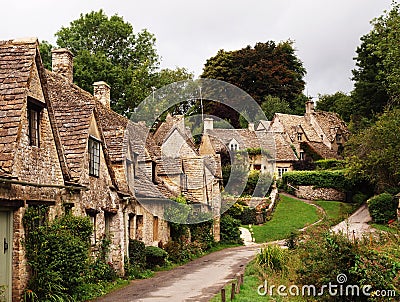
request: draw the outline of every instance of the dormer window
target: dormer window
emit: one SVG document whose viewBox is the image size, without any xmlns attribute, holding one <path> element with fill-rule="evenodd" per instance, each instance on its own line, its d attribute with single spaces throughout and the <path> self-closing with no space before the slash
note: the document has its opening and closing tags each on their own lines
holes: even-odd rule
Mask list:
<svg viewBox="0 0 400 302">
<path fill-rule="evenodd" d="M 239 146 L 238 142 L 234 139 L 233 138 L 229 144 L 229 148 L 231 151 L 235 151 L 239 150 Z"/>
<path fill-rule="evenodd" d="M 90 137 L 89 140 L 88 150 L 89 152 L 89 175 L 92 176 L 99 177 L 100 163 L 100 141 L 93 137 Z"/>
<path fill-rule="evenodd" d="M 302 133 L 297 133 L 297 139 L 298 141 L 302 141 Z"/>
<path fill-rule="evenodd" d="M 342 135 L 340 134 L 336 134 L 336 143 L 340 144 L 342 140 Z"/>
<path fill-rule="evenodd" d="M 40 145 L 40 122 L 41 112 L 44 106 L 45 105 L 34 99 L 29 97 L 28 100 L 27 112 L 28 126 L 28 131 L 29 143 L 31 146 L 35 146 L 39 147 Z"/>
</svg>

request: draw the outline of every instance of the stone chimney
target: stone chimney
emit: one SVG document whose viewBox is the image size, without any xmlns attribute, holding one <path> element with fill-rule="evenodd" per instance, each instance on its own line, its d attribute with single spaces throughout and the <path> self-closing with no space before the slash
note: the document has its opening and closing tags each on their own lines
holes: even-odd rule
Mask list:
<svg viewBox="0 0 400 302">
<path fill-rule="evenodd" d="M 212 118 L 205 118 L 204 121 L 204 133 L 207 130 L 213 130 L 213 122 L 214 122 Z"/>
<path fill-rule="evenodd" d="M 311 100 L 310 100 L 306 102 L 306 114 L 310 114 L 314 112 L 314 102 Z"/>
<path fill-rule="evenodd" d="M 248 125 L 248 130 L 253 131 L 255 131 L 255 127 L 254 123 L 249 122 Z"/>
<path fill-rule="evenodd" d="M 53 49 L 52 52 L 52 71 L 66 78 L 69 82 L 73 83 L 73 56 L 72 52 L 65 48 L 61 48 L 57 49 Z"/>
<path fill-rule="evenodd" d="M 110 87 L 107 83 L 103 81 L 101 81 L 93 83 L 94 91 L 94 97 L 99 101 L 105 106 L 110 109 Z"/>
</svg>

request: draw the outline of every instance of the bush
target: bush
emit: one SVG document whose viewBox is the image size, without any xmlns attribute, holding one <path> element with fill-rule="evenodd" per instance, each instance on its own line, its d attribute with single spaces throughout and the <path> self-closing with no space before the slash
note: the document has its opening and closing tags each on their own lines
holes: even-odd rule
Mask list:
<svg viewBox="0 0 400 302">
<path fill-rule="evenodd" d="M 137 240 L 133 239 L 129 239 L 129 258 L 130 264 L 138 267 L 143 268 L 144 267 L 146 263 L 145 246 L 144 242 Z"/>
<path fill-rule="evenodd" d="M 255 208 L 245 207 L 244 207 L 243 211 L 240 217 L 241 223 L 241 224 L 246 225 L 252 224 L 256 224 L 256 216 L 257 212 Z"/>
<path fill-rule="evenodd" d="M 345 166 L 345 161 L 341 160 L 333 159 L 322 159 L 314 162 L 315 165 L 317 170 L 339 169 L 343 169 Z"/>
<path fill-rule="evenodd" d="M 221 241 L 227 243 L 243 243 L 241 238 L 240 237 L 240 228 L 239 230 L 240 225 L 241 225 L 239 220 L 232 218 L 229 214 L 225 214 L 221 216 L 220 225 Z"/>
<path fill-rule="evenodd" d="M 164 250 L 158 247 L 151 246 L 147 246 L 145 249 L 146 263 L 146 267 L 150 268 L 151 269 L 156 267 L 157 266 L 163 266 L 168 255 L 168 253 Z"/>
<path fill-rule="evenodd" d="M 397 215 L 396 212 L 398 204 L 397 200 L 394 199 L 393 196 L 388 193 L 382 193 L 382 194 L 375 196 L 368 200 L 367 204 L 372 218 L 376 223 L 382 224 L 386 224 L 390 220 L 396 218 Z"/>
<path fill-rule="evenodd" d="M 355 194 L 354 194 L 352 198 L 352 202 L 358 205 L 360 205 L 364 203 L 368 198 L 369 197 L 365 194 L 361 193 L 357 193 Z"/>
<path fill-rule="evenodd" d="M 257 264 L 261 266 L 265 270 L 270 270 L 272 271 L 286 273 L 288 269 L 287 262 L 288 264 L 288 259 L 287 250 L 283 249 L 279 246 L 275 245 L 265 245 L 260 251 L 257 255 Z"/>
<path fill-rule="evenodd" d="M 214 244 L 215 243 L 214 238 L 212 231 L 213 226 L 213 222 L 212 220 L 210 221 L 206 221 L 201 223 L 195 224 L 190 225 L 191 237 L 192 242 L 197 242 L 199 243 L 202 250 L 203 251 L 205 251 L 211 248 Z"/>
<path fill-rule="evenodd" d="M 305 186 L 314 186 L 320 188 L 333 188 L 346 191 L 351 187 L 351 180 L 345 176 L 345 170 L 337 170 L 333 171 L 292 171 L 284 173 L 282 177 L 283 184 L 290 184 L 294 186 L 304 185 Z"/>
</svg>

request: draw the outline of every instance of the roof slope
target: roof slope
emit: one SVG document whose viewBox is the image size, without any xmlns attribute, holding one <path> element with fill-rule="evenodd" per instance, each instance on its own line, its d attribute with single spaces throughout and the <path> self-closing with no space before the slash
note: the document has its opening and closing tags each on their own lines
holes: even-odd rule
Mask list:
<svg viewBox="0 0 400 302">
<path fill-rule="evenodd" d="M 320 126 L 322 130 L 325 134 L 328 139 L 328 140 L 332 142 L 335 138 L 336 137 L 337 129 L 341 129 L 346 134 L 349 132 L 347 127 L 343 120 L 338 116 L 338 114 L 331 112 L 320 111 L 316 111 L 312 113 L 313 117 L 317 120 L 318 125 Z"/>
<path fill-rule="evenodd" d="M 25 105 L 28 91 L 28 83 L 32 69 L 35 63 L 35 58 L 37 51 L 37 40 L 33 39 L 29 41 L 19 41 L 15 40 L 5 41 L 0 41 L 0 173 L 5 174 L 12 174 L 12 168 L 16 149 L 20 134 L 22 111 Z"/>
<path fill-rule="evenodd" d="M 72 179 L 79 180 L 83 169 L 83 159 L 85 155 L 89 132 L 90 121 L 94 111 L 93 96 L 72 83 L 68 82 L 60 75 L 47 71 L 47 81 L 49 89 L 49 94 L 50 100 L 53 106 L 58 130 L 60 134 L 62 144 L 67 164 L 71 174 Z"/>
<path fill-rule="evenodd" d="M 292 115 L 288 114 L 276 113 L 276 115 L 283 126 L 285 131 L 290 137 L 293 140 L 291 141 L 295 140 L 295 136 L 298 130 L 298 129 L 300 125 L 302 130 L 303 130 L 309 141 L 317 141 L 317 142 L 321 141 L 321 139 L 310 123 L 308 122 L 304 116 Z"/>
<path fill-rule="evenodd" d="M 211 130 L 206 130 L 206 134 L 210 137 L 211 142 L 216 152 L 220 152 L 228 147 L 228 143 L 229 144 L 233 138 L 239 143 L 241 149 L 252 148 L 260 148 L 261 146 L 258 138 L 255 132 L 248 129 L 213 129 Z"/>
</svg>

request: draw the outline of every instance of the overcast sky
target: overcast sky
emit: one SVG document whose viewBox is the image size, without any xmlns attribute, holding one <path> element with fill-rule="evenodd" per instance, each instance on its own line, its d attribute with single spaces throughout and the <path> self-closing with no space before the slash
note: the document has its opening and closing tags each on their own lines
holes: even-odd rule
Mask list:
<svg viewBox="0 0 400 302">
<path fill-rule="evenodd" d="M 66 1 L 44 0 L 0 0 L 2 15 L 0 22 L 0 40 L 27 37 L 37 37 L 41 40 L 47 40 L 55 44 L 54 34 L 63 26 L 68 26 L 71 21 L 79 18 L 80 13 L 85 13 L 102 8 L 108 16 L 118 14 L 134 26 L 135 32 L 145 28 L 155 35 L 157 42 L 157 50 L 162 59 L 161 66 L 165 68 L 185 67 L 197 76 L 201 74 L 203 66 L 207 59 L 216 54 L 219 49 L 236 50 L 257 42 L 293 40 L 298 55 L 307 70 L 305 93 L 311 96 L 339 91 L 348 92 L 352 90 L 351 71 L 354 67 L 355 50 L 360 43 L 360 37 L 371 30 L 370 21 L 390 8 L 391 0 L 251 0 L 244 1 L 230 0 L 204 0 L 200 1 L 180 0 L 111 0 L 70 0 Z"/>
</svg>

